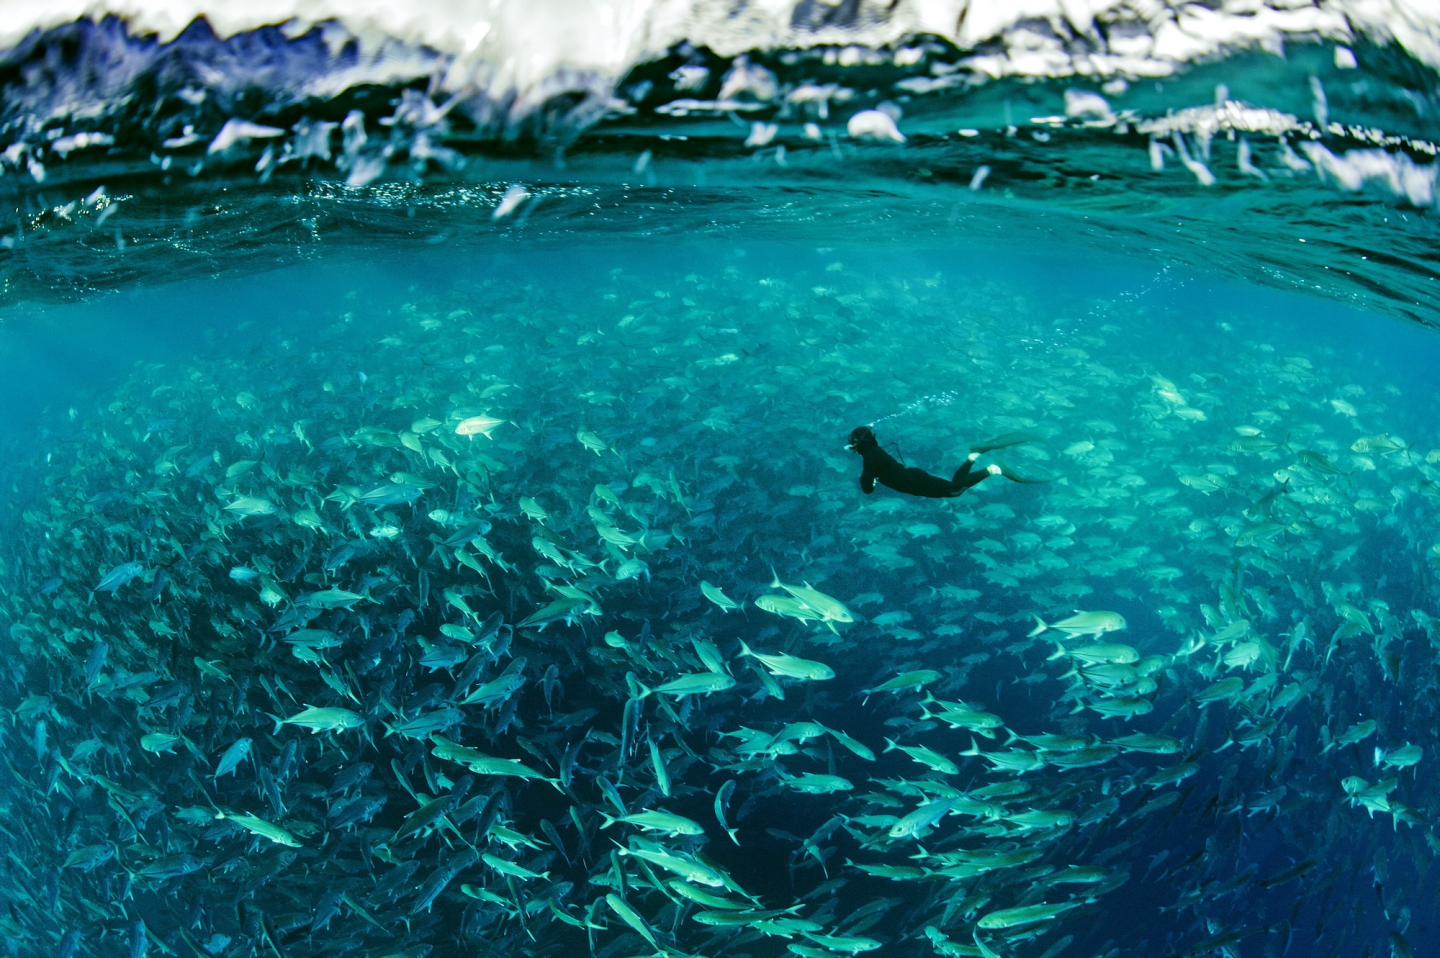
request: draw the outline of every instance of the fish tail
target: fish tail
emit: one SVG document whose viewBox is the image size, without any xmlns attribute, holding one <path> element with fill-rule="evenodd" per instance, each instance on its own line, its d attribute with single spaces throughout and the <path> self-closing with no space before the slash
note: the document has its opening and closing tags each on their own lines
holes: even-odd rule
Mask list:
<svg viewBox="0 0 1440 958">
<path fill-rule="evenodd" d="M 654 690 L 644 685 L 633 672 L 627 672 L 625 678 L 628 691 L 632 700 L 642 700 L 650 695 Z"/>
<path fill-rule="evenodd" d="M 980 930 L 977 924 L 972 930 L 972 937 L 983 958 L 1001 958 L 994 950 L 987 946 L 980 936 Z"/>
<path fill-rule="evenodd" d="M 1066 655 L 1066 651 L 1062 643 L 1055 641 L 1056 651 L 1045 659 L 1047 661 L 1051 661 L 1057 659 L 1062 658 Z"/>
<path fill-rule="evenodd" d="M 1047 624 L 1037 615 L 1032 615 L 1036 623 L 1036 627 L 1029 632 L 1027 637 L 1035 637 L 1047 631 L 1052 627 Z"/>
</svg>

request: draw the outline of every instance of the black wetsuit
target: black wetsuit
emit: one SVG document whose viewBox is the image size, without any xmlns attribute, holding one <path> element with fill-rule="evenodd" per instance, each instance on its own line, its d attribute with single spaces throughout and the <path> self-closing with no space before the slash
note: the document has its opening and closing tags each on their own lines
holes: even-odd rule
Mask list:
<svg viewBox="0 0 1440 958">
<path fill-rule="evenodd" d="M 868 435 L 852 435 L 850 448 L 862 456 L 863 470 L 859 480 L 862 491 L 867 495 L 873 493 L 877 482 L 900 493 L 929 498 L 951 498 L 959 496 L 988 477 L 988 471 L 971 472 L 975 460 L 967 459 L 949 480 L 936 476 L 916 467 L 907 467 L 879 446 L 872 433 Z"/>
</svg>

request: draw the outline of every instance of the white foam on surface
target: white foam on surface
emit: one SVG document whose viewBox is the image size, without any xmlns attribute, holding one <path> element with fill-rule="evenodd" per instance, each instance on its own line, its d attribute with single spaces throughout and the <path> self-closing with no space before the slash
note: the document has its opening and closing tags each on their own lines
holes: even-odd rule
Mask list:
<svg viewBox="0 0 1440 958">
<path fill-rule="evenodd" d="M 1374 185 L 1420 208 L 1435 207 L 1437 203 L 1437 176 L 1440 166 L 1435 163 L 1417 163 L 1405 154 L 1375 149 L 1353 149 L 1336 154 L 1320 143 L 1308 142 L 1299 146 L 1323 178 L 1334 182 L 1345 190 L 1356 191 Z"/>
<path fill-rule="evenodd" d="M 521 95 L 559 83 L 613 83 L 634 67 L 686 41 L 731 58 L 752 50 L 833 45 L 876 48 L 922 34 L 938 35 L 975 54 L 966 65 L 990 76 L 1168 76 L 1187 64 L 1239 48 L 1281 49 L 1289 39 L 1353 40 L 1355 29 L 1384 44 L 1393 40 L 1421 62 L 1440 69 L 1440 6 L 1432 0 L 1268 0 L 1224 0 L 1218 9 L 1177 0 L 918 0 L 892 8 L 888 0 L 861 0 L 849 18 L 814 16 L 833 7 L 803 0 L 434 0 L 400 4 L 391 0 L 81 0 L 8 0 L 0 26 L 0 49 L 9 49 L 29 34 L 85 18 L 119 17 L 135 32 L 169 41 L 202 16 L 222 38 L 278 24 L 292 37 L 321 26 L 333 50 L 354 39 L 368 69 L 428 76 L 435 64 L 406 54 L 407 49 L 435 51 L 448 65 L 439 79 L 446 90 L 461 91 L 479 84 L 494 95 L 502 90 Z M 1106 24 L 1110 41 L 1097 46 L 1096 22 Z"/>
<path fill-rule="evenodd" d="M 287 98 L 329 98 L 362 84 L 426 86 L 404 91 L 392 116 L 365 117 L 353 111 L 341 125 L 336 164 L 350 186 L 362 186 L 403 165 L 417 172 L 459 163 L 456 152 L 443 145 L 446 114 L 457 106 L 480 128 L 505 135 L 536 115 L 560 131 L 581 131 L 599 118 L 628 110 L 616 86 L 632 69 L 690 44 L 728 59 L 715 96 L 709 67 L 691 61 L 669 73 L 677 96 L 653 108 L 662 116 L 727 115 L 744 119 L 749 149 L 769 148 L 778 135 L 775 125 L 746 116 L 778 104 L 784 117 L 803 123 L 806 139 L 821 140 L 821 123 L 842 119 L 851 138 L 903 144 L 905 137 L 883 103 L 874 110 L 842 83 L 783 82 L 752 53 L 818 48 L 827 66 L 894 66 L 915 72 L 896 87 L 915 94 L 968 85 L 985 78 L 1044 78 L 1076 81 L 1065 95 L 1065 115 L 1032 119 L 1034 125 L 1131 123 L 1151 138 L 1151 166 L 1160 170 L 1172 156 L 1205 187 L 1215 182 L 1208 150 L 1216 135 L 1250 134 L 1280 138 L 1284 164 L 1294 171 L 1313 169 L 1345 190 L 1377 185 L 1420 207 L 1434 205 L 1436 165 L 1416 164 L 1405 154 L 1430 145 L 1330 123 L 1327 98 L 1318 78 L 1312 80 L 1312 119 L 1218 96 L 1216 104 L 1141 118 L 1112 107 L 1096 89 L 1120 96 L 1132 80 L 1168 77 L 1238 50 L 1285 52 L 1288 43 L 1337 42 L 1337 64 L 1357 63 L 1349 45 L 1360 38 L 1401 47 L 1418 62 L 1440 71 L 1440 0 L 1097 0 L 857 0 L 851 5 L 813 0 L 246 0 L 2 0 L 0 51 L 73 21 L 119 18 L 130 34 L 168 43 L 201 18 L 222 39 L 274 26 L 292 40 L 315 31 L 334 57 L 317 59 L 299 47 L 289 66 L 254 65 Z M 334 123 L 303 123 L 287 132 L 237 115 L 216 132 L 190 129 L 163 142 L 168 151 L 206 142 L 208 155 L 276 139 L 257 169 L 332 157 Z M 23 126 L 22 139 L 36 139 L 50 121 L 99 114 L 129 94 L 131 83 L 154 62 L 145 54 L 116 60 L 111 74 L 58 89 Z M 0 166 L 43 182 L 47 163 L 116 142 L 104 131 L 84 130 L 14 146 L 0 154 Z M 925 69 L 925 35 L 955 43 L 961 55 L 936 70 Z M 1331 132 L 1381 148 L 1337 153 L 1313 143 Z M 1247 146 L 1238 166 L 1245 175 L 1263 176 Z M 546 118 L 543 109 L 569 95 L 568 115 Z M 223 60 L 209 66 L 217 80 L 229 78 Z M 232 81 L 238 86 L 255 79 L 241 71 Z M 407 131 L 386 142 L 385 129 Z M 1303 159 L 1287 141 L 1301 143 Z"/>
</svg>

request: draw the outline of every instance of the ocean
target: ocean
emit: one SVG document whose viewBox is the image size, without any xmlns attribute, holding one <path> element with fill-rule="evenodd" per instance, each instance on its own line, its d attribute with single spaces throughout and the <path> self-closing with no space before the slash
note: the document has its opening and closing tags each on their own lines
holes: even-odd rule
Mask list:
<svg viewBox="0 0 1440 958">
<path fill-rule="evenodd" d="M 1114 4 L 452 2 L 410 10 L 280 1 L 242 12 L 186 0 L 16 6 L 0 37 L 0 314 L 0 649 L 0 956 L 882 955 L 999 958 L 1401 956 L 1439 954 L 1436 651 L 1440 646 L 1440 312 L 1435 308 L 1440 19 L 1420 3 Z"/>
</svg>

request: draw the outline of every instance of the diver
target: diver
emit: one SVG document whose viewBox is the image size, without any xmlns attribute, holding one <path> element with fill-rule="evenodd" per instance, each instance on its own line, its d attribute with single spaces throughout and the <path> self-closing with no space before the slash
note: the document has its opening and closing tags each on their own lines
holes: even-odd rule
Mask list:
<svg viewBox="0 0 1440 958">
<path fill-rule="evenodd" d="M 915 467 L 907 467 L 880 446 L 872 427 L 860 426 L 850 432 L 847 448 L 862 456 L 863 468 L 859 483 L 862 491 L 868 495 L 873 493 L 877 482 L 900 493 L 929 498 L 955 498 L 991 476 L 1000 475 L 1012 481 L 1024 483 L 1045 481 L 1026 478 L 997 464 L 993 463 L 978 471 L 972 469 L 983 453 L 1029 441 L 1033 437 L 1023 434 L 1007 434 L 973 447 L 964 462 L 948 480 Z"/>
</svg>

